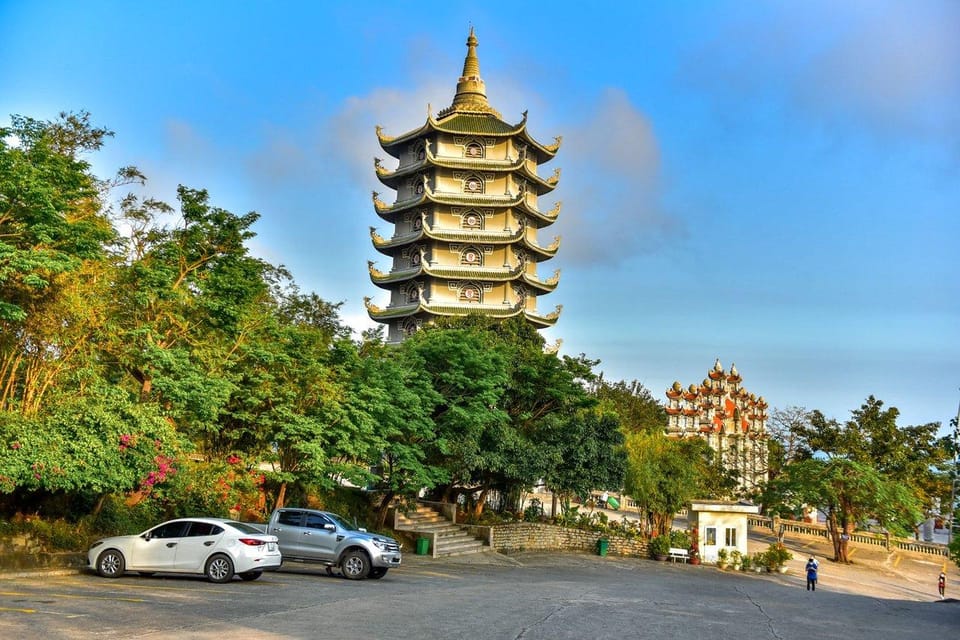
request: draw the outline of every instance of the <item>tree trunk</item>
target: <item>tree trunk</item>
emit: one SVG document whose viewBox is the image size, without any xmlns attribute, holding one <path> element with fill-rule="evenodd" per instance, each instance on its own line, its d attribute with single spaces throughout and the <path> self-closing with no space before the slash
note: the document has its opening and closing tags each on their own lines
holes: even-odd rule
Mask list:
<svg viewBox="0 0 960 640">
<path fill-rule="evenodd" d="M 284 506 L 286 489 L 287 489 L 287 482 L 282 482 L 279 490 L 274 508 L 279 509 Z"/>
<path fill-rule="evenodd" d="M 477 500 L 474 506 L 474 517 L 478 518 L 481 516 L 489 490 L 489 487 L 485 487 L 480 491 L 480 495 Z"/>
<path fill-rule="evenodd" d="M 839 526 L 837 522 L 837 512 L 832 509 L 830 509 L 829 517 L 827 519 L 827 529 L 830 533 L 830 541 L 833 545 L 833 562 L 841 562 L 840 547 L 840 533 Z"/>
<path fill-rule="evenodd" d="M 395 495 L 395 491 L 387 491 L 384 495 L 380 502 L 377 513 L 377 528 L 380 530 L 384 529 L 386 516 L 391 502 Z"/>
</svg>

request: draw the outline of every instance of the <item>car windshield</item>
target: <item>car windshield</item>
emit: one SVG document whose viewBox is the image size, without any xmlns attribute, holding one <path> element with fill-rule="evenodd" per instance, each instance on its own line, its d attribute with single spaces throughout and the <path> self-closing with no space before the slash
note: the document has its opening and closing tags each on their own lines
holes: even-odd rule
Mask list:
<svg viewBox="0 0 960 640">
<path fill-rule="evenodd" d="M 349 531 L 359 531 L 359 528 L 347 523 L 343 518 L 335 514 L 329 513 L 325 514 L 339 526 L 342 529 Z"/>
<path fill-rule="evenodd" d="M 263 530 L 246 523 L 234 521 L 225 521 L 223 524 L 238 530 L 242 533 L 249 534 L 262 534 Z"/>
</svg>

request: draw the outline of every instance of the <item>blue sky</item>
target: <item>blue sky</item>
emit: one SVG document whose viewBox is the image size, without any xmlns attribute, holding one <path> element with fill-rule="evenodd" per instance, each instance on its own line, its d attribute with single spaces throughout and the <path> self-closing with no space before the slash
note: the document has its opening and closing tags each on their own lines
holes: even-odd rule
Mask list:
<svg viewBox="0 0 960 640">
<path fill-rule="evenodd" d="M 371 326 L 361 299 L 387 300 L 367 277 L 366 261 L 382 259 L 371 247 L 368 226 L 390 233 L 372 210 L 370 190 L 387 191 L 374 178 L 375 124 L 394 135 L 416 128 L 451 101 L 471 24 L 480 40 L 479 59 L 490 102 L 512 123 L 528 109 L 530 130 L 544 142 L 563 135 L 561 152 L 541 173 L 562 169 L 560 188 L 541 200 L 541 208 L 564 201 L 559 222 L 540 234 L 542 242 L 561 234 L 561 250 L 541 275 L 562 269 L 559 289 L 541 300 L 541 312 L 563 304 L 561 320 L 545 337 L 562 341 L 561 353 L 597 358 L 607 379 L 639 380 L 659 398 L 672 382 L 699 383 L 718 356 L 725 367 L 735 362 L 749 391 L 765 396 L 772 407 L 803 406 L 843 420 L 871 394 L 902 410 L 901 425 L 944 422 L 957 414 L 960 389 L 960 2 L 945 1 L 752 1 L 611 3 L 425 2 L 73 2 L 0 0 L 0 119 L 16 113 L 50 120 L 61 110 L 86 110 L 117 135 L 92 161 L 100 176 L 132 163 L 149 175 L 146 193 L 173 202 L 177 183 L 210 190 L 212 202 L 237 213 L 260 212 L 252 251 L 291 270 L 301 288 L 343 303 L 343 318 L 358 330 Z"/>
</svg>

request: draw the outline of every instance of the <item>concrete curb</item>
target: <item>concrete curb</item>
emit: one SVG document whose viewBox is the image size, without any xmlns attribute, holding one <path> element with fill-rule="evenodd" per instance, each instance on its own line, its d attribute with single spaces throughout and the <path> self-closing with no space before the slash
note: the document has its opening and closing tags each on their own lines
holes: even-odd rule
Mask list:
<svg viewBox="0 0 960 640">
<path fill-rule="evenodd" d="M 47 569 L 35 570 L 37 569 L 0 572 L 0 580 L 52 577 L 74 575 L 86 572 L 84 568 L 56 568 L 54 569 Z"/>
</svg>

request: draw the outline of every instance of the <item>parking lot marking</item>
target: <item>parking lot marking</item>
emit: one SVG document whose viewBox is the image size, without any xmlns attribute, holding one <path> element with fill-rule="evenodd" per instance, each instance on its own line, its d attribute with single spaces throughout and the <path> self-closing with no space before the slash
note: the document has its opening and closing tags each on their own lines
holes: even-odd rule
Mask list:
<svg viewBox="0 0 960 640">
<path fill-rule="evenodd" d="M 420 575 L 433 577 L 437 577 L 457 579 L 462 579 L 462 577 L 456 575 L 439 572 L 431 571 L 411 571 L 409 572 L 415 575 Z"/>
<path fill-rule="evenodd" d="M 22 613 L 33 614 L 37 613 L 37 610 L 34 609 L 20 608 L 0 607 L 0 611 L 6 611 Z"/>
<path fill-rule="evenodd" d="M 44 595 L 51 597 L 57 597 L 67 599 L 86 599 L 143 603 L 148 601 L 142 598 L 109 597 L 99 596 L 94 596 L 71 594 L 62 594 L 53 593 Z M 0 592 L 0 596 L 31 596 L 36 594 L 28 592 Z"/>
</svg>

